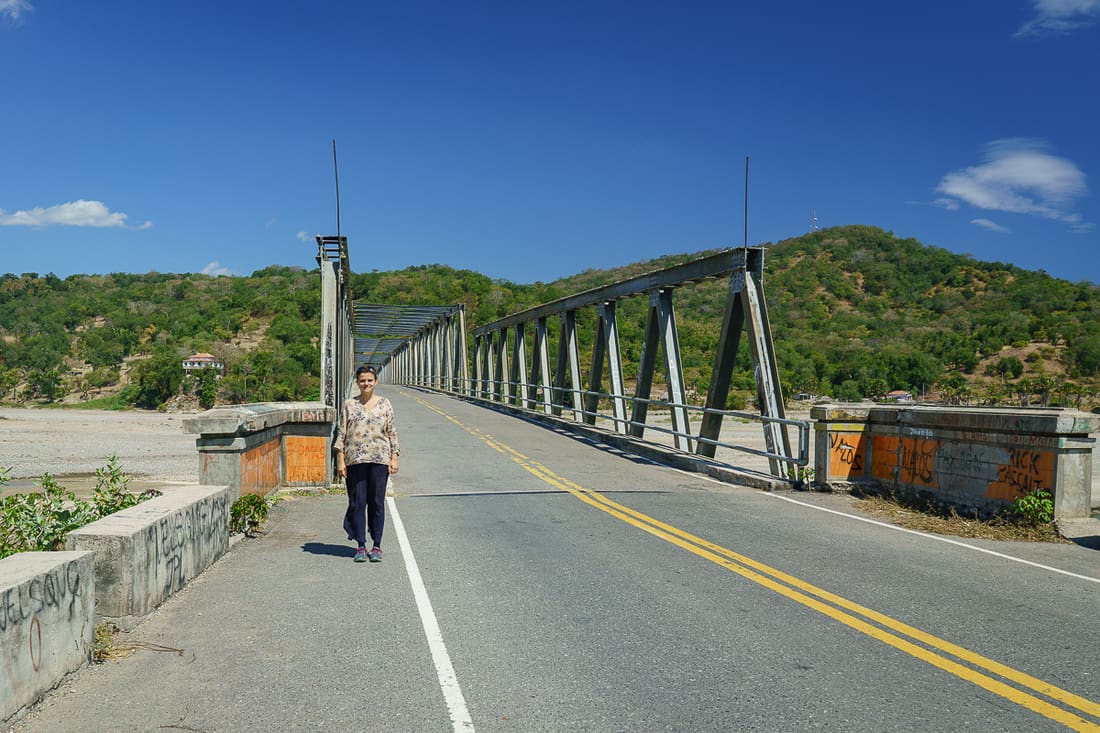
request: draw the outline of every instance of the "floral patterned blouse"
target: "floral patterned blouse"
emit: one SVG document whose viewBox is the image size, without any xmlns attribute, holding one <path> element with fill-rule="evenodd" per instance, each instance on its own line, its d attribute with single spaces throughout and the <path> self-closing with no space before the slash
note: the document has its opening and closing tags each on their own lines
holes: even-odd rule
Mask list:
<svg viewBox="0 0 1100 733">
<path fill-rule="evenodd" d="M 345 401 L 333 448 L 338 451 L 343 451 L 346 465 L 369 463 L 389 464 L 392 455 L 400 452 L 392 405 L 386 397 L 376 396 L 375 403 L 370 409 L 363 405 L 356 396 Z"/>
</svg>

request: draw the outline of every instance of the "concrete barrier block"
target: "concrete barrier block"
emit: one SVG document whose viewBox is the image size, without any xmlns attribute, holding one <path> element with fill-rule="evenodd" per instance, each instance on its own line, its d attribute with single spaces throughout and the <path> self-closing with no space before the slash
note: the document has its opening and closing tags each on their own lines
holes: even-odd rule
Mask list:
<svg viewBox="0 0 1100 733">
<path fill-rule="evenodd" d="M 228 484 L 232 501 L 244 494 L 265 495 L 280 485 L 314 486 L 327 485 L 333 480 L 332 431 L 337 411 L 321 403 L 302 402 L 298 403 L 258 403 L 213 409 L 183 421 L 185 431 L 199 435 L 196 445 L 200 458 L 200 482 L 207 485 Z"/>
<path fill-rule="evenodd" d="M 170 492 L 92 523 L 69 534 L 66 539 L 66 550 L 93 550 L 96 554 L 95 569 L 96 611 L 99 617 L 113 621 L 123 628 L 129 628 L 224 554 L 228 550 L 229 487 L 194 486 L 175 488 Z"/>
<path fill-rule="evenodd" d="M 72 552 L 31 552 L 19 553 L 0 560 L 0 722 L 9 719 L 24 707 L 33 703 L 70 673 L 90 661 L 94 644 L 95 609 L 94 556 L 91 552 L 76 551 Z"/>
</svg>

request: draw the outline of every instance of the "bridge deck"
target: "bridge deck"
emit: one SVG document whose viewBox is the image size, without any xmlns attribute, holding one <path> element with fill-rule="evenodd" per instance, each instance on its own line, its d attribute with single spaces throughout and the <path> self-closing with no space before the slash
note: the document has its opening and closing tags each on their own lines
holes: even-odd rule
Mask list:
<svg viewBox="0 0 1100 733">
<path fill-rule="evenodd" d="M 236 544 L 225 557 L 141 624 L 127 639 L 141 644 L 133 656 L 81 671 L 13 727 L 16 732 L 117 730 L 619 731 L 694 730 L 1063 730 L 1081 718 L 1100 724 L 1100 681 L 1092 651 L 1100 634 L 1100 567 L 1096 552 L 1074 545 L 951 544 L 824 510 L 845 511 L 844 496 L 765 493 L 663 468 L 459 400 L 386 387 L 397 411 L 403 449 L 401 473 L 394 479 L 383 564 L 356 565 L 340 528 L 344 502 L 340 496 L 294 498 L 275 507 L 267 535 Z M 1041 696 L 1032 677 L 1058 686 Z"/>
</svg>

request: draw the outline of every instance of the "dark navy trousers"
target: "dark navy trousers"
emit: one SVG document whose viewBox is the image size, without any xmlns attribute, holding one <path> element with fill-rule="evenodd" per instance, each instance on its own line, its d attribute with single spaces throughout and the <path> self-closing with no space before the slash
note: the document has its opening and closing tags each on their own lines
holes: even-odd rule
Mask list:
<svg viewBox="0 0 1100 733">
<path fill-rule="evenodd" d="M 387 465 L 378 463 L 364 463 L 347 466 L 346 486 L 348 497 L 348 505 L 344 521 L 344 529 L 349 539 L 356 541 L 359 546 L 365 546 L 368 530 L 374 546 L 381 547 L 385 518 L 385 498 L 389 473 Z"/>
</svg>

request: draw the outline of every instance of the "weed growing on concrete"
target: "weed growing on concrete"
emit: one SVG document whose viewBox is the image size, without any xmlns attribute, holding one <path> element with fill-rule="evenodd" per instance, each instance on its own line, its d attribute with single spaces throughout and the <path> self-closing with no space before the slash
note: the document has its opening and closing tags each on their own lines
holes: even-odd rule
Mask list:
<svg viewBox="0 0 1100 733">
<path fill-rule="evenodd" d="M 1038 487 L 1023 495 L 1016 497 L 1013 501 L 1012 509 L 1015 515 L 1031 526 L 1035 527 L 1052 522 L 1054 515 L 1053 495 L 1045 489 Z"/>
<path fill-rule="evenodd" d="M 170 652 L 182 656 L 185 650 L 133 639 L 119 639 L 120 630 L 118 626 L 111 622 L 101 622 L 95 626 L 92 658 L 94 662 L 100 663 L 110 660 L 124 659 L 130 656 L 139 649 L 162 652 Z"/>
<path fill-rule="evenodd" d="M 100 662 L 126 655 L 120 654 L 115 643 L 115 637 L 119 630 L 117 626 L 110 622 L 101 622 L 94 627 L 93 662 Z"/>
<path fill-rule="evenodd" d="M 252 536 L 260 531 L 268 516 L 268 504 L 263 497 L 253 494 L 245 494 L 237 499 L 230 508 L 230 531 L 234 533 L 243 533 L 247 536 Z"/>
</svg>

